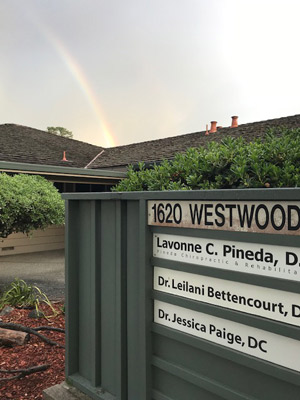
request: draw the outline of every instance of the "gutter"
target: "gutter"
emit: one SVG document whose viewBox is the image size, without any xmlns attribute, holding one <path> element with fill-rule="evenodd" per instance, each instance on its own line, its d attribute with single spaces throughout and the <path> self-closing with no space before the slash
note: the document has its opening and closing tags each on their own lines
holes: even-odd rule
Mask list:
<svg viewBox="0 0 300 400">
<path fill-rule="evenodd" d="M 119 171 L 100 170 L 94 169 L 89 169 L 70 167 L 65 167 L 48 165 L 32 164 L 13 162 L 0 161 L 0 172 L 8 172 L 32 174 L 44 175 L 45 174 L 50 175 L 76 177 L 89 178 L 93 178 L 112 179 L 119 180 L 126 177 L 126 173 Z"/>
</svg>

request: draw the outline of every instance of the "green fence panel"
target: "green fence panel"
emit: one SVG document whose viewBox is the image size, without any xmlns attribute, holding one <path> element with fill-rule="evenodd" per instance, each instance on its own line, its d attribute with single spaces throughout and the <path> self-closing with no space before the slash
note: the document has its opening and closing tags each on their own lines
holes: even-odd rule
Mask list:
<svg viewBox="0 0 300 400">
<path fill-rule="evenodd" d="M 300 189 L 258 189 L 253 190 L 215 190 L 211 191 L 67 194 L 66 198 L 66 325 L 67 329 L 66 376 L 71 383 L 95 400 L 298 400 L 300 396 Z"/>
</svg>

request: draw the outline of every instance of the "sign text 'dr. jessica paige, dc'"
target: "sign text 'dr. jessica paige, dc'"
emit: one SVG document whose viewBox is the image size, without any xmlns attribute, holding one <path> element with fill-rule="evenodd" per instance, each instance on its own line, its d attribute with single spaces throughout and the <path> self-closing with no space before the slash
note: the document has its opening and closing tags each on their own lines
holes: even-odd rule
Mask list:
<svg viewBox="0 0 300 400">
<path fill-rule="evenodd" d="M 221 318 L 187 309 L 178 306 L 155 300 L 154 303 L 154 322 L 177 330 L 224 346 L 285 367 L 300 372 L 300 359 L 298 355 L 300 351 L 300 341 L 286 337 Z"/>
</svg>

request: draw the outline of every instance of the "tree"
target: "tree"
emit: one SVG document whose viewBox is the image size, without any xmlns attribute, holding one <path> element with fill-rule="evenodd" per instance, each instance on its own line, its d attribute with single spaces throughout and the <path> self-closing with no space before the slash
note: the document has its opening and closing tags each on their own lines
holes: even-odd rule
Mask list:
<svg viewBox="0 0 300 400">
<path fill-rule="evenodd" d="M 63 127 L 47 127 L 48 133 L 51 133 L 60 136 L 72 139 L 73 137 L 73 133 L 70 131 Z"/>
<path fill-rule="evenodd" d="M 43 229 L 52 224 L 64 224 L 64 203 L 59 193 L 52 183 L 41 177 L 22 174 L 12 176 L 2 173 L 0 176 L 0 237 L 4 238 L 13 233 L 22 232 L 27 234 L 34 229 Z"/>
</svg>

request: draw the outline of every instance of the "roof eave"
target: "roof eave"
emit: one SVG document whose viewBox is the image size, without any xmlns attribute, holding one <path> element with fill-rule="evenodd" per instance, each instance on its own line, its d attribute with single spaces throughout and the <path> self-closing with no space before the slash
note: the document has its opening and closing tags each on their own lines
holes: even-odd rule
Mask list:
<svg viewBox="0 0 300 400">
<path fill-rule="evenodd" d="M 72 176 L 91 178 L 114 179 L 118 180 L 126 177 L 126 172 L 95 169 L 88 169 L 72 167 L 66 167 L 47 165 L 34 164 L 14 162 L 0 161 L 0 172 L 10 172 L 21 173 L 47 175 Z"/>
</svg>

